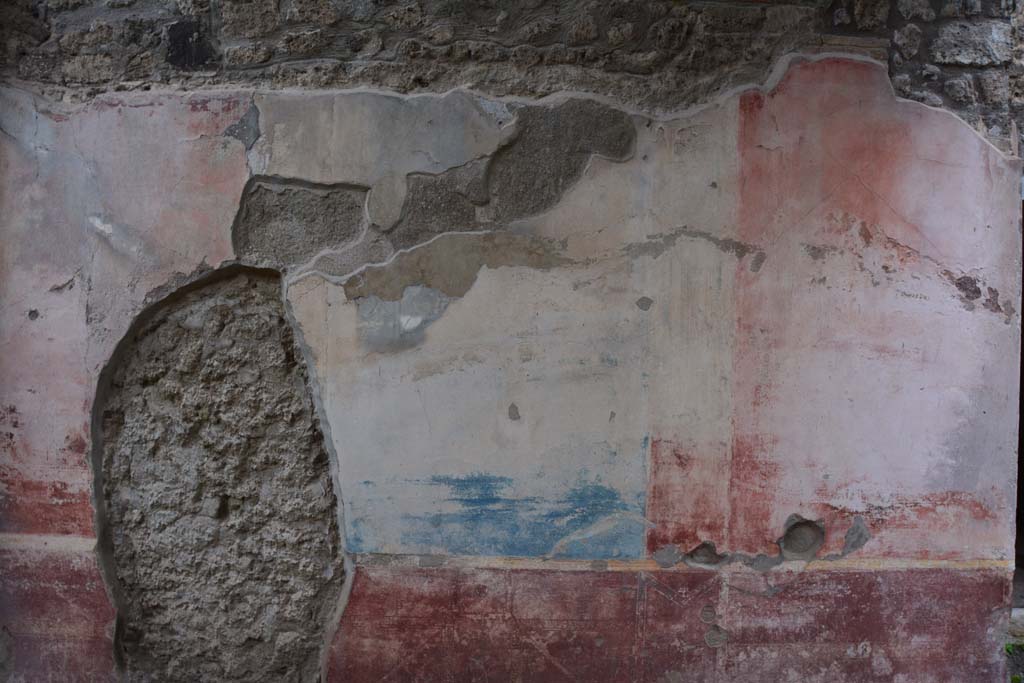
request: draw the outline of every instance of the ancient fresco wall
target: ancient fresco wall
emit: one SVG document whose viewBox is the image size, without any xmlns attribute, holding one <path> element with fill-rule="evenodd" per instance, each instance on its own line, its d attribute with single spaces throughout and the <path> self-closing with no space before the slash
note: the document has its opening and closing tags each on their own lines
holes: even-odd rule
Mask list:
<svg viewBox="0 0 1024 683">
<path fill-rule="evenodd" d="M 342 547 L 322 556 L 346 584 L 301 595 L 325 626 L 301 632 L 274 615 L 216 622 L 227 662 L 249 637 L 270 663 L 319 660 L 327 680 L 612 680 L 997 681 L 1013 561 L 1021 267 L 1019 165 L 951 113 L 896 98 L 882 64 L 834 56 L 783 60 L 766 83 L 737 90 L 706 106 L 654 116 L 608 99 L 561 93 L 541 100 L 499 99 L 465 91 L 410 96 L 364 91 L 228 91 L 106 94 L 85 105 L 61 105 L 13 88 L 2 93 L 2 226 L 4 459 L 0 462 L 4 584 L 0 611 L 9 671 L 28 680 L 84 675 L 97 681 L 161 657 L 168 621 L 132 621 L 128 577 L 139 558 L 118 545 L 163 514 L 190 520 L 222 540 L 176 570 L 178 579 L 231 581 L 245 573 L 221 570 L 260 536 L 245 515 L 269 515 L 273 533 L 329 548 L 334 527 Z M 143 454 L 127 448 L 140 471 L 110 470 L 101 456 L 120 443 L 117 430 L 97 429 L 112 405 L 150 426 L 179 406 L 220 400 L 254 386 L 249 413 L 267 418 L 244 447 L 203 414 Z M 205 329 L 188 306 L 214 306 L 235 267 L 276 270 L 264 295 L 233 296 L 224 316 L 266 320 L 270 343 Z M 203 359 L 235 358 L 238 348 L 297 349 L 277 375 L 245 365 L 222 387 L 188 383 L 188 335 L 203 339 Z M 230 459 L 234 480 L 198 470 L 204 492 L 182 497 L 178 478 L 159 496 L 147 460 L 170 448 L 192 449 L 183 463 Z M 137 323 L 157 309 L 181 329 L 167 359 L 145 352 L 171 332 Z M 259 412 L 274 385 L 289 411 Z M 162 508 L 151 521 L 130 516 L 133 502 Z M 293 560 L 256 554 L 271 575 Z M 140 351 L 121 376 L 122 344 Z M 321 668 L 295 664 L 295 676 L 312 680 Z M 99 380 L 123 376 L 117 394 Z M 299 590 L 270 580 L 267 591 Z M 162 391 L 168 376 L 185 391 Z"/>
</svg>

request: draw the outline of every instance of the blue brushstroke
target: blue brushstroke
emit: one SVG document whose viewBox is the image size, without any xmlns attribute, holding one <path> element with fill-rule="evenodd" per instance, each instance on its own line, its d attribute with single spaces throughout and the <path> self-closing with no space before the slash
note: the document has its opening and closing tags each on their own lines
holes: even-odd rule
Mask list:
<svg viewBox="0 0 1024 683">
<path fill-rule="evenodd" d="M 347 536 L 345 540 L 345 549 L 349 552 L 358 553 L 371 552 L 364 539 L 363 530 L 364 525 L 362 520 L 357 518 L 346 524 L 347 530 Z"/>
<path fill-rule="evenodd" d="M 460 510 L 420 516 L 404 515 L 402 542 L 413 552 L 436 552 L 440 550 L 453 554 L 537 557 L 547 555 L 560 540 L 592 525 L 608 515 L 627 512 L 642 516 L 643 500 L 637 505 L 627 505 L 618 491 L 598 482 L 581 482 L 570 489 L 560 499 L 548 500 L 532 497 L 514 497 L 509 493 L 514 480 L 482 473 L 476 473 L 464 476 L 437 476 L 419 483 L 429 486 L 442 486 L 448 489 L 447 502 L 459 504 Z M 643 530 L 628 525 L 617 532 L 611 531 L 591 544 L 582 542 L 569 548 L 569 556 L 584 559 L 622 557 L 641 557 L 643 548 Z"/>
<path fill-rule="evenodd" d="M 501 504 L 510 500 L 498 496 L 498 491 L 509 487 L 513 482 L 512 478 L 488 475 L 481 473 L 477 473 L 459 477 L 455 476 L 433 476 L 429 481 L 432 485 L 448 486 L 454 497 L 448 498 L 449 501 L 460 502 L 469 507 L 487 506 Z"/>
</svg>

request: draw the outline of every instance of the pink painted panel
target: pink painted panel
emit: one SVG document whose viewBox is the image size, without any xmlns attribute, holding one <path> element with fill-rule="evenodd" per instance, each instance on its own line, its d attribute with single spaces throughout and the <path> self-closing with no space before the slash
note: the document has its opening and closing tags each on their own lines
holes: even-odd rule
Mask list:
<svg viewBox="0 0 1024 683">
<path fill-rule="evenodd" d="M 1021 169 L 950 114 L 893 98 L 884 69 L 855 61 L 826 59 L 793 64 L 772 92 L 749 91 L 740 96 L 738 146 L 740 173 L 738 238 L 765 251 L 764 267 L 754 273 L 742 263 L 735 269 L 735 333 L 729 543 L 736 551 L 772 553 L 789 514 L 821 519 L 830 531 L 825 552 L 838 552 L 854 515 L 863 516 L 874 536 L 861 555 L 942 559 L 1011 558 L 1014 499 L 1016 393 L 1013 388 L 1018 365 L 1019 252 L 1019 202 L 1013 190 Z"/>
<path fill-rule="evenodd" d="M 88 490 L 67 482 L 82 479 L 88 482 L 88 424 L 83 424 L 66 435 L 63 443 L 46 461 L 52 463 L 54 473 L 63 475 L 63 479 L 48 480 L 25 476 L 19 470 L 19 464 L 31 464 L 32 458 L 25 436 L 25 418 L 14 404 L 0 406 L 0 491 L 4 492 L 0 497 L 0 533 L 52 533 L 85 536 L 93 536 L 93 513 Z M 48 418 L 34 414 L 32 420 Z"/>
</svg>

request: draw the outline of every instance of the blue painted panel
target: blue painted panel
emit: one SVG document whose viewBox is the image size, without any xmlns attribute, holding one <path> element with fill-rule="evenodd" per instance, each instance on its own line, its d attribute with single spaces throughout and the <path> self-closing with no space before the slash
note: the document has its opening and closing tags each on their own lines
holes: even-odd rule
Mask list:
<svg viewBox="0 0 1024 683">
<path fill-rule="evenodd" d="M 533 497 L 511 497 L 507 493 L 513 484 L 512 478 L 474 473 L 463 476 L 436 476 L 419 484 L 447 489 L 445 501 L 457 505 L 457 510 L 423 515 L 404 515 L 402 542 L 411 547 L 442 547 L 449 553 L 472 555 L 543 556 L 553 553 L 559 541 L 579 533 L 618 513 L 632 513 L 639 517 L 643 512 L 643 499 L 627 503 L 616 490 L 600 483 L 582 482 L 565 491 L 559 499 L 549 500 Z M 560 555 L 586 559 L 612 557 L 640 557 L 643 545 L 643 524 L 634 523 L 618 526 L 616 532 L 602 534 L 596 543 L 575 543 Z"/>
</svg>

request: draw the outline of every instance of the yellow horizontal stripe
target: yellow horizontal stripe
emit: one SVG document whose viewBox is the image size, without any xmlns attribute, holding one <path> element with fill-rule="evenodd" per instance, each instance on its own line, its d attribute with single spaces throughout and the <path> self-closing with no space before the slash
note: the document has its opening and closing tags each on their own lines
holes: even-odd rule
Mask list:
<svg viewBox="0 0 1024 683">
<path fill-rule="evenodd" d="M 652 560 L 589 560 L 471 556 L 359 554 L 355 557 L 357 566 L 388 566 L 418 568 L 444 567 L 474 569 L 539 569 L 561 571 L 606 571 L 639 572 L 668 571 L 681 572 L 708 570 L 679 564 L 666 570 Z M 767 571 L 774 573 L 800 571 L 889 571 L 919 569 L 982 570 L 1001 570 L 1012 571 L 1015 563 L 1011 560 L 987 559 L 937 560 L 906 558 L 862 558 L 848 557 L 836 560 L 794 561 L 780 564 Z M 717 570 L 728 573 L 760 572 L 736 561 Z"/>
</svg>

